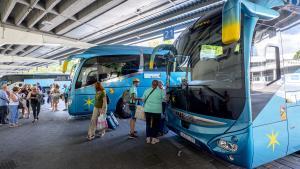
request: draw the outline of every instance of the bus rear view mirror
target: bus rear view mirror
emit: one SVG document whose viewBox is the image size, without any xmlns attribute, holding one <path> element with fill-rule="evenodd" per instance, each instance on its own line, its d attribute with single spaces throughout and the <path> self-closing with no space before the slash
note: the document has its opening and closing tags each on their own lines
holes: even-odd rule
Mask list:
<svg viewBox="0 0 300 169">
<path fill-rule="evenodd" d="M 225 44 L 230 44 L 239 41 L 241 32 L 241 1 L 239 0 L 229 0 L 227 1 L 226 1 L 223 7 L 222 18 L 222 42 Z"/>
<path fill-rule="evenodd" d="M 65 73 L 67 70 L 69 61 L 67 60 L 65 60 L 63 64 L 62 72 Z"/>
<path fill-rule="evenodd" d="M 170 53 L 170 52 L 175 56 L 177 55 L 177 51 L 175 47 L 173 45 L 169 44 L 162 44 L 157 46 L 153 49 L 153 51 L 151 55 L 149 66 L 149 69 L 152 70 L 153 70 L 155 57 L 157 53 L 159 53 L 161 50 L 162 54 Z"/>
</svg>

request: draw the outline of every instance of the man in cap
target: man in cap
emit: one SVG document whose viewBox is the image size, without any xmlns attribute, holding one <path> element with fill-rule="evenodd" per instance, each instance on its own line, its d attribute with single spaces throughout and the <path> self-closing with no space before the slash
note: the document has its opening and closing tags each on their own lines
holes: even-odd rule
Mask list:
<svg viewBox="0 0 300 169">
<path fill-rule="evenodd" d="M 129 107 L 131 114 L 130 125 L 130 129 L 129 138 L 135 138 L 137 137 L 136 133 L 137 133 L 135 130 L 135 125 L 136 121 L 135 114 L 137 101 L 141 99 L 138 98 L 137 86 L 139 85 L 140 80 L 136 78 L 136 79 L 133 80 L 133 84 L 129 91 L 130 99 L 129 103 Z"/>
</svg>

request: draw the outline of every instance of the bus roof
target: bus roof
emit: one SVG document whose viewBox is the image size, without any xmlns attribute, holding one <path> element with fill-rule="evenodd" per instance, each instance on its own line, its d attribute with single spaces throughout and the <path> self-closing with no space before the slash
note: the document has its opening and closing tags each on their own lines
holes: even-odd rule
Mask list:
<svg viewBox="0 0 300 169">
<path fill-rule="evenodd" d="M 72 55 L 67 59 L 69 60 L 77 58 L 83 58 L 85 59 L 99 56 L 118 55 L 140 55 L 142 51 L 143 54 L 152 54 L 153 48 L 147 47 L 134 46 L 120 45 L 98 45 L 100 46 L 93 47 L 88 49 L 84 52 L 80 54 Z"/>
</svg>

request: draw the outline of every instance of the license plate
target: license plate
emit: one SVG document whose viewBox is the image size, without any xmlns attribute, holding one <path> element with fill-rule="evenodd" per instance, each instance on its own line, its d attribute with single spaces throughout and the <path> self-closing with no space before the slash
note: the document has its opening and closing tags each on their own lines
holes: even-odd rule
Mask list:
<svg viewBox="0 0 300 169">
<path fill-rule="evenodd" d="M 182 132 L 180 132 L 180 136 L 193 143 L 195 143 L 195 139 L 188 135 Z"/>
</svg>

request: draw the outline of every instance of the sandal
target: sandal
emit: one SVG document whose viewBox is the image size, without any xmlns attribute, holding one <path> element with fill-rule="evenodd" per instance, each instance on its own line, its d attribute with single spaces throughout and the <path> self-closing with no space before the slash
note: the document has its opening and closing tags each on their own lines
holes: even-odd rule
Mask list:
<svg viewBox="0 0 300 169">
<path fill-rule="evenodd" d="M 94 139 L 95 137 L 95 135 L 91 135 L 93 136 L 87 136 L 87 139 L 90 141 Z"/>
</svg>

